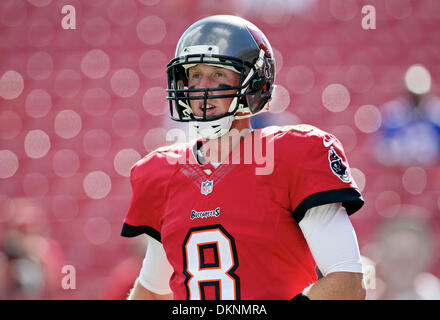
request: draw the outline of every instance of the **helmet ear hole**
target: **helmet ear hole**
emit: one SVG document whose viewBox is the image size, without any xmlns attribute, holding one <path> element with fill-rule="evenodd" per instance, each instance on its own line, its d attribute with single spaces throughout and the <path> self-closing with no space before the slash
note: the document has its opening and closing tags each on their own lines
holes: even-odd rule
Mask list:
<svg viewBox="0 0 440 320">
<path fill-rule="evenodd" d="M 257 92 L 261 90 L 265 84 L 265 80 L 261 77 L 258 78 L 252 81 L 251 88 L 252 92 Z"/>
</svg>

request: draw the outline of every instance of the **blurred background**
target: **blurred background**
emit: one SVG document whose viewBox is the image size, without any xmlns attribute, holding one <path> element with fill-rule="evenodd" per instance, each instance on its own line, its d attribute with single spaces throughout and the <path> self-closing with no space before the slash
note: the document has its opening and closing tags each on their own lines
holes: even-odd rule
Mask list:
<svg viewBox="0 0 440 320">
<path fill-rule="evenodd" d="M 253 22 L 266 34 L 274 50 L 277 64 L 276 89 L 270 112 L 252 119 L 255 126 L 309 123 L 335 134 L 343 143 L 354 176 L 366 201 L 365 206 L 350 218 L 356 230 L 365 266 L 368 299 L 440 299 L 440 262 L 439 258 L 440 212 L 440 0 L 275 0 L 271 1 L 253 0 L 0 0 L 0 299 L 124 299 L 138 273 L 145 250 L 145 238 L 129 239 L 120 237 L 120 229 L 130 201 L 129 171 L 132 164 L 157 147 L 166 144 L 166 131 L 180 126 L 168 119 L 165 65 L 173 56 L 176 43 L 185 29 L 199 18 L 215 14 L 236 14 Z M 68 12 L 62 13 L 64 5 L 74 6 L 76 17 L 75 29 L 63 29 L 61 22 Z"/>
</svg>

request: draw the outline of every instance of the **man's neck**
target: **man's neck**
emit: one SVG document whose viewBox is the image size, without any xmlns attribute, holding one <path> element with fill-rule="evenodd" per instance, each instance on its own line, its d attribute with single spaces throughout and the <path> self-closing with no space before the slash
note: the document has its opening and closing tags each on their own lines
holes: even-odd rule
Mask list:
<svg viewBox="0 0 440 320">
<path fill-rule="evenodd" d="M 201 149 L 203 153 L 204 157 L 207 162 L 215 162 L 219 163 L 224 161 L 229 155 L 235 147 L 240 144 L 240 141 L 246 137 L 252 130 L 250 126 L 250 119 L 242 119 L 240 120 L 236 120 L 231 127 L 231 130 L 226 134 L 220 138 L 203 141 L 203 145 Z"/>
</svg>

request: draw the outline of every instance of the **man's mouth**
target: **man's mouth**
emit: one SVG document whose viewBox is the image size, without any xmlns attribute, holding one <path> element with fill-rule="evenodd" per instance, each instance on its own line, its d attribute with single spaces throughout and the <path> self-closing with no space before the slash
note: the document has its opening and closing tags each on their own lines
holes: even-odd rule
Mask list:
<svg viewBox="0 0 440 320">
<path fill-rule="evenodd" d="M 216 107 L 212 105 L 208 104 L 206 104 L 206 116 L 210 116 L 215 114 Z M 204 107 L 202 107 L 204 106 L 200 107 L 200 110 L 203 117 L 204 110 Z"/>
</svg>

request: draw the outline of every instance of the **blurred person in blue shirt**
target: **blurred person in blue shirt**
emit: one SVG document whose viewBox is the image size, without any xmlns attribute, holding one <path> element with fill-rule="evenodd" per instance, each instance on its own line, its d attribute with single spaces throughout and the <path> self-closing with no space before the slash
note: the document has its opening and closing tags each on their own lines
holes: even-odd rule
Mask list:
<svg viewBox="0 0 440 320">
<path fill-rule="evenodd" d="M 384 104 L 381 108 L 382 118 L 382 124 L 380 132 L 381 138 L 378 143 L 375 154 L 378 161 L 386 165 L 435 165 L 440 158 L 440 99 L 431 93 L 431 77 L 429 72 L 423 65 L 413 65 L 406 71 L 405 78 L 406 92 L 401 96 Z"/>
</svg>

